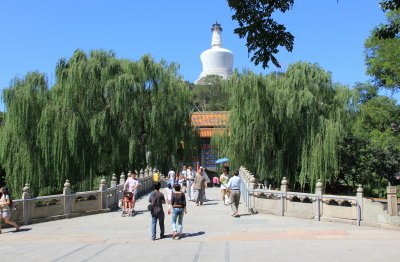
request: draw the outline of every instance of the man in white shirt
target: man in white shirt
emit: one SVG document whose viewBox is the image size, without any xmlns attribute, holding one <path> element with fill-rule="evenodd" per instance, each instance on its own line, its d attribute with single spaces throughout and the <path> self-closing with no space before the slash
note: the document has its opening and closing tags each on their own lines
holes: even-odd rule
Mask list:
<svg viewBox="0 0 400 262">
<path fill-rule="evenodd" d="M 173 185 L 175 182 L 175 171 L 174 173 L 173 168 L 171 168 L 168 174 L 168 178 L 172 183 Z"/>
<path fill-rule="evenodd" d="M 188 197 L 189 201 L 194 201 L 194 191 L 193 184 L 195 176 L 194 172 L 191 165 L 190 165 L 186 171 L 187 183 L 187 187 Z"/>
<path fill-rule="evenodd" d="M 184 193 L 186 193 L 187 187 L 188 185 L 187 170 L 186 166 L 183 166 L 181 175 L 182 179 L 182 187 L 181 191 Z"/>
<path fill-rule="evenodd" d="M 239 217 L 238 212 L 239 203 L 240 199 L 240 188 L 241 180 L 239 176 L 239 172 L 237 171 L 235 171 L 233 177 L 229 179 L 228 185 L 227 186 L 228 190 L 230 193 L 230 197 L 231 207 L 233 211 L 234 212 L 232 216 L 235 217 Z"/>
</svg>

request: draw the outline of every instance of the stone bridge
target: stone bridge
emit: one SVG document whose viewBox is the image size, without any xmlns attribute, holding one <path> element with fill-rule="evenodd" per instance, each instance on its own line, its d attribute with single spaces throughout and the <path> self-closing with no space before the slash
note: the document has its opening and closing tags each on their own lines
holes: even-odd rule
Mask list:
<svg viewBox="0 0 400 262">
<path fill-rule="evenodd" d="M 0 261 L 38 261 L 42 262 L 69 261 L 169 261 L 173 260 L 182 261 L 304 261 L 325 261 L 400 261 L 400 232 L 369 227 L 277 216 L 261 214 L 250 215 L 242 203 L 239 218 L 232 218 L 230 207 L 224 205 L 219 201 L 220 193 L 219 188 L 209 188 L 207 192 L 208 202 L 203 206 L 196 206 L 193 202 L 188 203 L 188 214 L 184 216 L 184 239 L 172 240 L 171 216 L 167 215 L 165 221 L 167 238 L 152 241 L 150 231 L 150 214 L 146 211 L 148 195 L 137 201 L 136 210 L 140 212 L 134 217 L 122 217 L 119 211 L 22 226 L 20 233 L 11 228 L 5 228 L 0 236 Z"/>
</svg>

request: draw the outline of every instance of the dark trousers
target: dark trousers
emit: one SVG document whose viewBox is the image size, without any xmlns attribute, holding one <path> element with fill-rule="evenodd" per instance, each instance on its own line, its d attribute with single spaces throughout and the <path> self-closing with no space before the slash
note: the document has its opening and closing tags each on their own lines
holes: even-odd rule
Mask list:
<svg viewBox="0 0 400 262">
<path fill-rule="evenodd" d="M 164 234 L 164 214 L 163 212 L 156 215 L 152 215 L 152 238 L 156 238 L 156 230 L 157 220 L 159 220 L 160 234 L 162 237 Z"/>
</svg>

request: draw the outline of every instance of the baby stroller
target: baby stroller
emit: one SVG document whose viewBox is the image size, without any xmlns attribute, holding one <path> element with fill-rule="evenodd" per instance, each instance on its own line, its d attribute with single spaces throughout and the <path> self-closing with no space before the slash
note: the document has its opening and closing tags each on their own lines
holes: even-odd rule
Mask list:
<svg viewBox="0 0 400 262">
<path fill-rule="evenodd" d="M 124 196 L 122 202 L 122 211 L 121 215 L 123 218 L 126 214 L 129 216 L 134 216 L 135 214 L 135 212 L 133 208 L 133 193 L 131 192 L 124 192 Z"/>
</svg>

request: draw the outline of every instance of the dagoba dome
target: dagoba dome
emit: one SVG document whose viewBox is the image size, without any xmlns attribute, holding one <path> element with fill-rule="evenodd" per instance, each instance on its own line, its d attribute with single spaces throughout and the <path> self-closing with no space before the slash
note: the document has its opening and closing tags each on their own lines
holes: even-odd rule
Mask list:
<svg viewBox="0 0 400 262">
<path fill-rule="evenodd" d="M 216 22 L 211 29 L 212 33 L 211 49 L 204 51 L 200 56 L 203 66 L 203 70 L 198 78 L 195 82 L 197 83 L 200 79 L 208 75 L 217 75 L 221 76 L 225 79 L 232 74 L 233 60 L 234 57 L 232 52 L 230 50 L 222 48 L 222 44 L 221 35 L 222 29 L 220 23 Z"/>
</svg>

